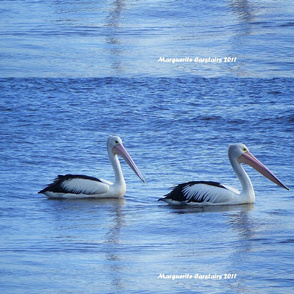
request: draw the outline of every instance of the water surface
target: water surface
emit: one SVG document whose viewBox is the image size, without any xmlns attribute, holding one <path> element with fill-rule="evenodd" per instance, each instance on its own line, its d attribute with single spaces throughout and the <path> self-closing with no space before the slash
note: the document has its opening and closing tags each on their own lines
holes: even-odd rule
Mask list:
<svg viewBox="0 0 294 294">
<path fill-rule="evenodd" d="M 200 293 L 240 293 L 252 292 L 267 293 L 290 292 L 293 288 L 293 223 L 294 219 L 292 186 L 294 109 L 292 104 L 293 90 L 293 79 L 251 79 L 155 78 L 35 79 L 14 79 L 0 79 L 1 91 L 1 199 L 1 288 L 6 293 L 31 292 L 54 293 L 116 293 L 149 292 L 178 293 L 193 291 Z M 227 158 L 227 146 L 233 142 L 244 142 L 256 156 L 274 172 L 291 190 L 287 191 L 275 185 L 248 167 L 256 193 L 256 204 L 210 209 L 183 207 L 172 207 L 157 201 L 175 184 L 192 180 L 214 180 L 240 188 Z M 106 138 L 111 133 L 119 134 L 123 138 L 125 146 L 141 170 L 147 182 L 143 184 L 123 161 L 122 166 L 127 184 L 127 192 L 123 200 L 47 200 L 45 196 L 36 194 L 58 174 L 79 173 L 113 180 L 113 172 L 107 157 Z M 197 277 L 217 275 L 223 279 L 202 279 Z M 183 278 L 164 278 L 174 274 Z M 225 279 L 225 274 L 232 274 L 231 279 Z"/>
<path fill-rule="evenodd" d="M 94 77 L 117 76 L 180 76 L 193 75 L 209 77 L 223 76 L 248 77 L 293 77 L 293 20 L 294 6 L 287 1 L 235 1 L 170 1 L 148 1 L 143 3 L 136 1 L 44 1 L 0 1 L 1 24 L 0 29 L 0 76 L 5 77 Z M 223 62 L 184 62 L 175 64 L 159 62 L 160 57 L 171 58 L 218 58 Z M 234 62 L 225 62 L 225 58 L 233 58 Z"/>
<path fill-rule="evenodd" d="M 293 84 L 293 5 L 285 1 L 196 1 L 144 1 L 21 1 L 0 1 L 0 209 L 0 288 L 3 293 L 283 293 L 293 293 L 293 221 L 293 131 L 294 127 Z M 247 166 L 256 194 L 256 204 L 214 208 L 172 207 L 156 200 L 169 192 L 172 185 L 193 180 L 214 180 L 241 189 L 227 158 L 227 145 L 237 142 L 244 142 L 253 154 L 271 169 L 291 190 L 283 190 Z M 147 180 L 144 185 L 122 160 L 122 167 L 127 184 L 127 192 L 123 200 L 49 200 L 37 193 L 58 174 L 77 173 L 113 180 L 113 172 L 107 157 L 106 140 L 109 134 L 121 135 L 126 147 Z M 198 57 L 210 62 L 194 62 Z M 171 62 L 176 57 L 182 62 Z"/>
</svg>

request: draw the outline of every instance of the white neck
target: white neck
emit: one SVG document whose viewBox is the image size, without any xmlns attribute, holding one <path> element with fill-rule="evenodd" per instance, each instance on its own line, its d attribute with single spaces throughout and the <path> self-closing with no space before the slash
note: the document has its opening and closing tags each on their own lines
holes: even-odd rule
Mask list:
<svg viewBox="0 0 294 294">
<path fill-rule="evenodd" d="M 236 174 L 241 184 L 242 188 L 242 190 L 239 197 L 241 198 L 243 203 L 253 203 L 255 200 L 255 193 L 250 179 L 248 175 L 244 169 L 241 165 L 237 160 L 236 158 L 232 158 L 229 154 L 229 158 L 234 171 Z"/>
<path fill-rule="evenodd" d="M 112 152 L 112 150 L 108 150 L 109 155 L 109 159 L 112 165 L 115 175 L 115 181 L 113 186 L 114 186 L 122 188 L 124 187 L 124 190 L 126 186 L 120 163 L 120 162 L 117 155 L 114 155 Z"/>
</svg>

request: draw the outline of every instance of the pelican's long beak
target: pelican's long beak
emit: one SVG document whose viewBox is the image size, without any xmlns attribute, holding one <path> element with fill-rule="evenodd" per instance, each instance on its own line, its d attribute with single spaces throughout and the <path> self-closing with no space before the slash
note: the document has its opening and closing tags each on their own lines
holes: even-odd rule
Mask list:
<svg viewBox="0 0 294 294">
<path fill-rule="evenodd" d="M 245 152 L 238 158 L 238 162 L 250 165 L 252 167 L 264 176 L 273 182 L 282 187 L 288 190 L 290 189 L 284 185 L 268 168 L 264 165 L 254 156 L 249 152 L 247 152 L 249 151 Z"/>
<path fill-rule="evenodd" d="M 130 155 L 129 155 L 127 151 L 122 144 L 118 144 L 113 147 L 113 151 L 114 153 L 119 155 L 123 157 L 123 158 L 135 173 L 144 183 L 145 181 L 140 171 L 133 160 L 132 159 Z"/>
</svg>

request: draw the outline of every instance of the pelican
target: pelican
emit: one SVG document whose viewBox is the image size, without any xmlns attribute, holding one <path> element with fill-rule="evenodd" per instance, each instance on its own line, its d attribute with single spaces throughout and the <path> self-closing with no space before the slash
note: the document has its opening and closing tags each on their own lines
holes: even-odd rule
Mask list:
<svg viewBox="0 0 294 294">
<path fill-rule="evenodd" d="M 158 201 L 164 201 L 170 204 L 194 204 L 202 206 L 207 205 L 229 205 L 250 204 L 255 202 L 255 193 L 250 179 L 241 164 L 246 164 L 251 166 L 264 176 L 273 182 L 282 187 L 289 190 L 274 174 L 255 157 L 250 153 L 248 148 L 243 144 L 231 144 L 228 149 L 228 154 L 232 167 L 240 182 L 243 190 L 240 192 L 236 189 L 229 186 L 220 184 L 220 183 L 209 181 L 193 181 L 180 184 L 173 188 L 173 190 Z"/>
<path fill-rule="evenodd" d="M 126 186 L 119 159 L 118 160 L 118 155 L 124 158 L 124 159 L 139 178 L 144 182 L 145 181 L 141 173 L 123 145 L 121 137 L 110 135 L 107 140 L 107 148 L 109 159 L 112 165 L 115 175 L 115 179 L 114 183 L 105 180 L 83 175 L 71 175 L 73 174 L 60 175 L 50 184 L 38 193 L 44 193 L 48 198 L 122 198 L 126 191 Z"/>
</svg>

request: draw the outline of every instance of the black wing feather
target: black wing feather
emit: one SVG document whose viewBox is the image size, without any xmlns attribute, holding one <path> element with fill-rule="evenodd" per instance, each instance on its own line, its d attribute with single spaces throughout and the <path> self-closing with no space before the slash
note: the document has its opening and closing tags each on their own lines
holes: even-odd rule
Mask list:
<svg viewBox="0 0 294 294">
<path fill-rule="evenodd" d="M 208 192 L 204 194 L 198 195 L 198 192 L 194 197 L 187 201 L 187 199 L 185 196 L 184 190 L 187 186 L 191 186 L 199 184 L 204 184 L 217 187 L 226 189 L 227 188 L 217 182 L 209 181 L 191 181 L 189 182 L 180 184 L 174 187 L 171 192 L 165 195 L 165 198 L 160 198 L 159 201 L 164 201 L 165 199 L 169 199 L 174 201 L 190 203 L 188 202 L 196 202 L 200 203 L 205 202 L 209 202 L 208 196 Z"/>
<path fill-rule="evenodd" d="M 63 182 L 69 180 L 78 178 L 79 179 L 85 179 L 100 182 L 102 181 L 97 178 L 93 177 L 84 175 L 79 175 L 68 174 L 64 175 L 59 175 L 54 179 L 53 183 L 50 184 L 42 190 L 37 193 L 43 193 L 47 191 L 58 193 L 68 193 L 75 192 L 76 194 L 76 191 L 65 191 L 62 185 Z"/>
</svg>

